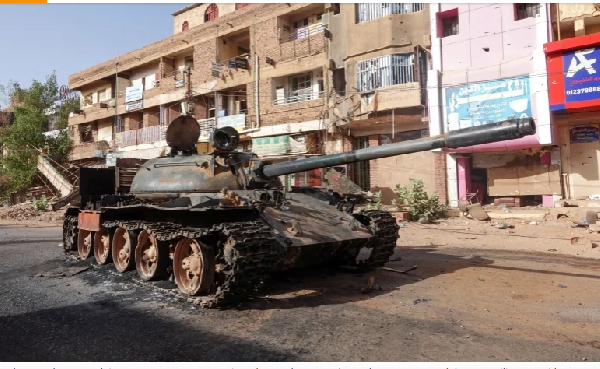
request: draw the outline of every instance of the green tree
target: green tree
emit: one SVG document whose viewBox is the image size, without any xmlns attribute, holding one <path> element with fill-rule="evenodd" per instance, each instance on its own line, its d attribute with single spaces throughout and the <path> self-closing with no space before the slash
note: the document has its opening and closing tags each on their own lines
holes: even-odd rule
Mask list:
<svg viewBox="0 0 600 369">
<path fill-rule="evenodd" d="M 15 123 L 9 127 L 4 127 L 0 132 L 0 140 L 7 151 L 2 160 L 3 167 L 0 173 L 8 176 L 10 180 L 10 186 L 1 194 L 4 198 L 9 192 L 23 189 L 30 185 L 37 171 L 37 159 L 40 149 L 46 146 L 50 148 L 50 153 L 56 158 L 64 158 L 70 149 L 70 142 L 66 129 L 55 137 L 44 137 L 44 124 L 48 119 L 44 111 L 56 104 L 59 99 L 57 82 L 54 71 L 43 83 L 34 79 L 29 89 L 22 88 L 18 83 L 12 82 L 0 89 L 0 93 L 4 95 L 5 101 L 8 94 L 15 109 Z M 61 104 L 58 125 L 59 129 L 67 128 L 69 112 L 79 108 L 79 99 L 72 99 Z"/>
</svg>

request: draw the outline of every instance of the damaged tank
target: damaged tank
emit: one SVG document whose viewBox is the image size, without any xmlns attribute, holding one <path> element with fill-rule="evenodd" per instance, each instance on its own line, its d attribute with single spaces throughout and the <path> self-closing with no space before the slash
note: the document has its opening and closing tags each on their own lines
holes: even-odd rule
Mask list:
<svg viewBox="0 0 600 369">
<path fill-rule="evenodd" d="M 238 151 L 239 133 L 230 126 L 215 130 L 211 136 L 212 153 L 198 154 L 196 147 L 200 132 L 197 120 L 187 115 L 182 115 L 171 122 L 166 131 L 166 140 L 171 149 L 168 156 L 147 160 L 135 174 L 129 193 L 118 193 L 115 168 L 81 168 L 79 182 L 79 206 L 67 208 L 63 229 L 63 243 L 66 251 L 77 253 L 82 260 L 94 256 L 100 265 L 112 263 L 117 271 L 123 273 L 136 270 L 142 280 L 173 279 L 180 292 L 195 298 L 203 306 L 212 307 L 249 298 L 261 288 L 273 272 L 317 265 L 345 265 L 368 269 L 383 266 L 393 253 L 398 236 L 398 226 L 395 219 L 389 212 L 377 210 L 353 212 L 353 204 L 346 206 L 351 196 L 330 191 L 286 192 L 278 176 L 362 161 L 442 148 L 456 148 L 514 139 L 534 134 L 536 130 L 532 119 L 516 119 L 455 131 L 438 136 L 289 162 L 273 163 L 259 159 L 255 154 Z"/>
</svg>

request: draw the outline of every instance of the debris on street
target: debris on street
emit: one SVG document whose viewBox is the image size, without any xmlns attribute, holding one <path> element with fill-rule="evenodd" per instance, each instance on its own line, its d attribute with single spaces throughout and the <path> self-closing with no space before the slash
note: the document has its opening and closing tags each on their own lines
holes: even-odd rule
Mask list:
<svg viewBox="0 0 600 369">
<path fill-rule="evenodd" d="M 23 203 L 18 204 L 8 207 L 0 208 L 0 220 L 25 221 L 29 221 L 52 222 L 62 220 L 64 217 L 64 209 L 60 209 L 56 211 L 47 210 L 37 210 L 32 201 L 28 201 Z"/>
<path fill-rule="evenodd" d="M 466 209 L 467 213 L 473 217 L 475 219 L 479 221 L 486 221 L 490 219 L 489 215 L 488 214 L 479 203 L 478 203 L 467 206 Z"/>
<path fill-rule="evenodd" d="M 402 270 L 386 267 L 382 267 L 383 270 L 399 273 L 403 274 L 413 270 L 417 269 L 417 265 L 415 265 L 413 266 Z"/>
<path fill-rule="evenodd" d="M 423 298 L 425 299 L 418 299 L 414 300 L 413 305 L 416 305 L 420 303 L 425 303 L 431 301 L 431 299 Z"/>
</svg>

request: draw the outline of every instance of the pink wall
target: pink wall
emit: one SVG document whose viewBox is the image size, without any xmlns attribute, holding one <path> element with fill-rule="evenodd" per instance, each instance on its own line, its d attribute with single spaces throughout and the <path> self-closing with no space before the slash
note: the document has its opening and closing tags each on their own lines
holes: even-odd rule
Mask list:
<svg viewBox="0 0 600 369">
<path fill-rule="evenodd" d="M 437 27 L 441 27 L 440 15 L 448 14 L 456 9 L 459 17 L 459 31 L 457 35 L 440 38 L 442 86 L 447 87 L 530 74 L 531 106 L 532 116 L 535 120 L 538 128 L 536 135 L 521 139 L 459 149 L 454 152 L 472 152 L 512 150 L 547 144 L 552 140 L 547 95 L 547 86 L 540 86 L 540 79 L 546 72 L 545 60 L 541 59 L 544 41 L 548 36 L 547 7 L 541 7 L 539 16 L 516 20 L 516 9 L 513 3 L 505 4 L 440 4 L 436 22 Z M 445 108 L 443 115 L 444 122 L 448 116 Z"/>
<path fill-rule="evenodd" d="M 463 74 L 464 82 L 474 82 L 486 80 L 503 78 L 530 73 L 534 71 L 532 60 L 526 57 L 531 55 L 537 44 L 536 24 L 539 18 L 527 18 L 516 22 L 514 4 L 441 4 L 441 12 L 458 8 L 459 18 L 459 34 L 441 39 L 442 53 L 442 72 L 468 72 Z"/>
</svg>

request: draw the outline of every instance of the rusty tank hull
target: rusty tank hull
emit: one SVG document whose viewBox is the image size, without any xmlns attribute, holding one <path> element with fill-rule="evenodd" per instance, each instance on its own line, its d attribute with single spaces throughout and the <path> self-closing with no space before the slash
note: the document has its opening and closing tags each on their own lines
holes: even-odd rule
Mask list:
<svg viewBox="0 0 600 369">
<path fill-rule="evenodd" d="M 277 176 L 316 168 L 444 147 L 459 147 L 465 143 L 471 145 L 516 138 L 535 133 L 533 121 L 508 121 L 425 139 L 286 163 L 274 164 L 260 160 L 254 154 L 235 151 L 239 139 L 235 130 L 229 127 L 215 131 L 212 138 L 214 151 L 209 154 L 196 154 L 195 147 L 198 137 L 197 122 L 189 116 L 180 116 L 167 129 L 167 140 L 172 150 L 168 157 L 152 159 L 142 165 L 135 176 L 129 193 L 122 193 L 116 187 L 115 168 L 84 168 L 80 170 L 79 206 L 68 208 L 64 221 L 63 240 L 65 250 L 85 259 L 92 257 L 101 265 L 112 264 L 117 271 L 124 273 L 136 271 L 143 280 L 173 279 L 181 293 L 196 298 L 203 306 L 213 307 L 250 298 L 265 284 L 272 273 L 288 269 L 332 265 L 345 265 L 368 270 L 384 265 L 393 253 L 398 237 L 398 226 L 395 219 L 389 212 L 376 210 L 355 212 L 353 206 L 345 206 L 346 196 L 319 189 L 308 191 L 285 193 Z"/>
</svg>

